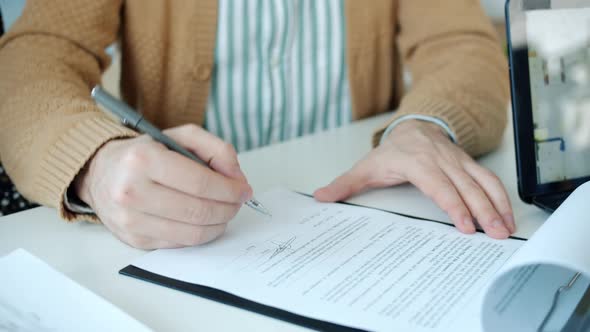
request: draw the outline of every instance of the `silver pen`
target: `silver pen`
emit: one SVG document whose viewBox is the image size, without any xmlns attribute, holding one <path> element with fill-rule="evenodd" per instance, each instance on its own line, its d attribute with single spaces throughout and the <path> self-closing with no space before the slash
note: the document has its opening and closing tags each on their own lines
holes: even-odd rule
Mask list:
<svg viewBox="0 0 590 332">
<path fill-rule="evenodd" d="M 91 94 L 92 98 L 107 109 L 111 113 L 121 120 L 123 124 L 132 129 L 150 136 L 155 140 L 163 144 L 171 150 L 175 151 L 196 162 L 206 167 L 210 167 L 195 155 L 180 145 L 149 122 L 140 114 L 123 102 L 114 97 L 97 85 L 92 89 Z M 268 216 L 272 214 L 258 201 L 254 198 L 248 201 L 244 204 L 256 211 Z"/>
</svg>

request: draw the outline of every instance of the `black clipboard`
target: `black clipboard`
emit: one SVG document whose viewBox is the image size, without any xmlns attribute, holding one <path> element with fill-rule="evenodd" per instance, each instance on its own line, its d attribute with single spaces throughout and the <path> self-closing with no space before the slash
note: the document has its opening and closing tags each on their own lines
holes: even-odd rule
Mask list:
<svg viewBox="0 0 590 332">
<path fill-rule="evenodd" d="M 350 332 L 367 331 L 360 329 L 354 328 L 311 318 L 293 313 L 285 310 L 274 307 L 261 304 L 235 295 L 221 290 L 201 285 L 184 282 L 147 271 L 132 265 L 131 264 L 119 271 L 120 274 L 138 279 L 208 299 L 281 320 L 294 324 L 320 331 L 337 331 Z M 397 213 L 381 209 L 363 206 L 346 202 L 338 202 L 347 205 L 360 206 L 402 216 L 413 219 L 442 224 L 451 227 L 455 226 L 440 221 Z M 518 237 L 510 236 L 511 239 L 526 241 L 526 239 Z M 310 196 L 310 195 L 299 193 L 305 196 Z M 481 229 L 476 231 L 484 233 Z"/>
<path fill-rule="evenodd" d="M 132 277 L 166 287 L 229 305 L 277 319 L 308 328 L 320 331 L 332 331 L 353 332 L 366 331 L 363 330 L 315 319 L 300 315 L 281 309 L 258 303 L 221 290 L 201 285 L 189 283 L 167 277 L 147 271 L 132 265 L 128 266 L 120 270 L 119 273 L 126 276 Z"/>
</svg>

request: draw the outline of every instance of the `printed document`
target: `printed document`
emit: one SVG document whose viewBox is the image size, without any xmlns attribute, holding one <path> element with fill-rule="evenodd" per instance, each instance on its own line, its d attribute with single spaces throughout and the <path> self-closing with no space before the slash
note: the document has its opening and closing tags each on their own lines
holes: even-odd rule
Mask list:
<svg viewBox="0 0 590 332">
<path fill-rule="evenodd" d="M 371 330 L 429 331 L 436 330 L 453 330 L 465 317 L 465 308 L 469 308 L 492 276 L 498 271 L 524 242 L 519 240 L 494 240 L 483 234 L 464 235 L 451 226 L 428 221 L 412 219 L 377 210 L 343 204 L 319 203 L 312 198 L 279 189 L 258 197 L 274 213 L 271 219 L 244 208 L 222 238 L 204 246 L 180 249 L 157 250 L 132 263 L 136 267 L 174 279 L 220 289 L 238 296 L 305 316 L 347 326 Z"/>
<path fill-rule="evenodd" d="M 408 218 L 378 210 L 344 204 L 320 203 L 311 198 L 283 190 L 269 192 L 259 197 L 273 213 L 273 218 L 266 218 L 244 208 L 230 226 L 226 235 L 214 242 L 200 247 L 155 251 L 142 257 L 132 264 L 137 267 L 166 277 L 219 289 L 250 300 L 312 318 L 361 329 L 381 331 L 590 331 L 590 203 L 590 182 L 576 190 L 527 242 L 515 239 L 494 240 L 481 233 L 465 236 L 451 226 L 430 221 Z"/>
</svg>

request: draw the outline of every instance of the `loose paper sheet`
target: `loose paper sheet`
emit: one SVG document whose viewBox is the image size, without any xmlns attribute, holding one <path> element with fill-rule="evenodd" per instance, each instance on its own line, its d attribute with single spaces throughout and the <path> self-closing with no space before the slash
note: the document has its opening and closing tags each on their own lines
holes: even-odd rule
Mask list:
<svg viewBox="0 0 590 332">
<path fill-rule="evenodd" d="M 53 269 L 45 263 L 22 249 L 19 249 L 0 259 L 0 331 L 38 332 L 119 331 L 126 331 L 139 332 L 150 331 L 145 326 L 133 319 L 116 307 L 77 284 Z"/>
</svg>

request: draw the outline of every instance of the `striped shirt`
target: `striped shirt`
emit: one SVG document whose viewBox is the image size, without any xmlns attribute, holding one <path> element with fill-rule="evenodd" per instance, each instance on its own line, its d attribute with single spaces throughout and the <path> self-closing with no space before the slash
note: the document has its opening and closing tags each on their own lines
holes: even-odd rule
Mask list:
<svg viewBox="0 0 590 332">
<path fill-rule="evenodd" d="M 345 48 L 346 44 L 344 9 L 344 0 L 258 0 L 246 1 L 220 0 L 215 65 L 207 109 L 205 125 L 210 132 L 233 144 L 239 152 L 349 123 L 352 117 L 351 102 L 347 73 Z"/>
</svg>

